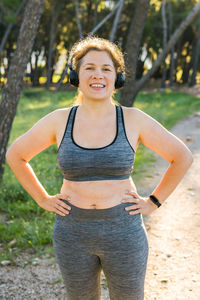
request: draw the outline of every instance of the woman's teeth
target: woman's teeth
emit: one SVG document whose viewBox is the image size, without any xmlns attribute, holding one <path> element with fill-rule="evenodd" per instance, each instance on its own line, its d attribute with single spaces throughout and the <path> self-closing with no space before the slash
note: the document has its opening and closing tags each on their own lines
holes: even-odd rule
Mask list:
<svg viewBox="0 0 200 300">
<path fill-rule="evenodd" d="M 93 87 L 98 88 L 104 88 L 106 86 L 99 84 L 92 84 L 89 86 Z"/>
</svg>

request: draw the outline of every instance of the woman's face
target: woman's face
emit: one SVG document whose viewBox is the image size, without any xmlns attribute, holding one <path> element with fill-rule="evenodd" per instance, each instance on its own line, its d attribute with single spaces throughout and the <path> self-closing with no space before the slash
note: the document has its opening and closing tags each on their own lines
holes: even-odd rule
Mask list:
<svg viewBox="0 0 200 300">
<path fill-rule="evenodd" d="M 81 63 L 79 71 L 79 87 L 83 94 L 85 99 L 110 99 L 113 91 L 116 77 L 116 73 L 114 65 L 112 59 L 106 51 L 99 51 L 91 50 L 83 57 Z"/>
</svg>

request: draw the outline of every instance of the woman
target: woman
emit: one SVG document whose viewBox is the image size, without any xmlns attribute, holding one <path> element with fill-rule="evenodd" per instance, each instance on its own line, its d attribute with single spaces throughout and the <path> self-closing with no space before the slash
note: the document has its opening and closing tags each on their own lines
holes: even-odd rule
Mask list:
<svg viewBox="0 0 200 300">
<path fill-rule="evenodd" d="M 70 55 L 71 66 L 70 77 L 72 84 L 79 87 L 78 105 L 54 111 L 40 120 L 27 132 L 13 143 L 7 152 L 7 160 L 11 168 L 20 182 L 26 190 L 41 207 L 48 211 L 56 212 L 56 217 L 53 234 L 53 243 L 57 260 L 62 274 L 69 300 L 95 300 L 100 299 L 100 273 L 102 268 L 108 283 L 110 300 L 141 300 L 144 296 L 144 283 L 148 253 L 148 243 L 142 219 L 142 214 L 149 214 L 156 210 L 169 196 L 183 177 L 192 162 L 192 155 L 188 148 L 176 137 L 150 116 L 138 109 L 117 105 L 111 97 L 115 89 L 124 85 L 124 60 L 120 49 L 114 44 L 106 40 L 95 37 L 89 37 L 73 45 Z M 152 149 L 166 159 L 170 165 L 159 184 L 149 197 L 142 197 L 138 194 L 135 186 L 130 176 L 132 170 L 135 155 L 139 142 Z M 36 177 L 28 162 L 34 156 L 56 142 L 58 146 L 58 164 L 64 176 L 61 193 L 53 196 L 48 194 Z"/>
</svg>

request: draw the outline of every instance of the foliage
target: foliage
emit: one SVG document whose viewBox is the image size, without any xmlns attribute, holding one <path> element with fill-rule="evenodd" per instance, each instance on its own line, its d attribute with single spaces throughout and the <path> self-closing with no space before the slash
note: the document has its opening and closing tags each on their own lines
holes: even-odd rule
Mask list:
<svg viewBox="0 0 200 300">
<path fill-rule="evenodd" d="M 17 9 L 20 3 L 20 0 L 1 0 L 0 4 L 0 8 L 2 13 L 3 22 L 8 23 L 12 23 L 16 22 L 16 19 L 14 14 L 16 9 Z"/>
<path fill-rule="evenodd" d="M 56 25 L 55 40 L 53 48 L 53 58 L 52 73 L 54 73 L 53 81 L 56 82 L 66 64 L 67 59 L 61 58 L 64 54 L 66 58 L 68 52 L 71 47 L 79 38 L 78 30 L 75 13 L 75 1 L 55 0 L 56 6 Z M 151 3 L 141 45 L 138 63 L 137 77 L 141 77 L 142 73 L 146 71 L 156 58 L 162 48 L 162 24 L 160 8 L 162 0 L 151 0 Z M 52 15 L 52 2 L 49 0 L 45 0 L 45 7 L 38 32 L 35 42 L 30 62 L 32 74 L 36 70 L 41 77 L 45 77 L 47 72 L 47 65 L 49 46 L 51 17 Z M 20 2 L 19 0 L 1 0 L 0 9 L 0 39 L 2 38 L 7 26 L 8 22 L 15 22 L 15 26 L 12 30 L 5 47 L 4 56 L 8 58 L 8 64 L 10 56 L 14 50 L 16 45 L 16 39 L 21 21 L 22 15 L 14 19 L 14 14 Z M 95 6 L 98 2 L 97 11 L 97 23 L 101 21 L 112 9 L 118 1 L 103 1 L 79 0 L 79 15 L 83 30 L 83 36 L 86 36 L 93 28 L 95 20 Z M 187 29 L 176 46 L 176 52 L 177 62 L 176 60 L 177 73 L 184 70 L 192 54 L 192 51 L 197 32 L 197 23 L 196 19 Z M 135 5 L 135 1 L 125 0 L 115 39 L 115 41 L 121 46 L 123 51 L 125 51 L 129 27 L 134 13 Z M 172 0 L 173 20 L 173 32 L 196 3 L 196 0 Z M 113 23 L 114 15 L 98 30 L 97 35 L 105 38 L 109 38 L 110 33 Z M 35 55 L 39 55 L 40 58 L 36 66 L 34 65 Z M 5 77 L 6 77 L 8 67 L 2 59 L 2 65 L 6 72 Z M 57 70 L 57 64 L 62 61 L 62 67 Z M 161 76 L 159 69 L 155 76 Z M 169 59 L 166 64 L 169 70 Z M 169 17 L 167 12 L 167 18 L 169 23 Z M 145 57 L 144 48 L 147 55 Z M 180 80 L 181 76 L 177 78 Z M 2 78 L 2 82 L 5 80 Z"/>
</svg>

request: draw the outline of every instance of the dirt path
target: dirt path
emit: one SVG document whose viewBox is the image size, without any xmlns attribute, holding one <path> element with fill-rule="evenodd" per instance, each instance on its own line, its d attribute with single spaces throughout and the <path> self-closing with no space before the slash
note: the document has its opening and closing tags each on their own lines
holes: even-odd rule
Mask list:
<svg viewBox="0 0 200 300">
<path fill-rule="evenodd" d="M 145 218 L 145 224 L 148 231 L 148 236 L 150 247 L 150 252 L 146 280 L 146 300 L 184 300 L 188 299 L 192 300 L 196 300 L 200 299 L 200 208 L 200 174 L 199 170 L 200 164 L 200 113 L 197 113 L 186 118 L 180 122 L 173 128 L 172 132 L 187 144 L 194 156 L 194 161 L 191 167 L 175 191 L 166 201 L 162 207 L 149 216 Z M 168 165 L 161 157 L 158 157 L 156 168 L 162 174 Z M 148 183 L 149 193 L 158 181 L 159 182 L 160 175 L 156 174 Z"/>
<path fill-rule="evenodd" d="M 200 85 L 196 85 L 192 87 L 184 86 L 180 85 L 182 86 L 176 87 L 174 87 L 173 90 L 177 92 L 183 92 L 194 96 L 200 98 Z"/>
<path fill-rule="evenodd" d="M 167 200 L 162 207 L 149 216 L 144 217 L 145 224 L 147 229 L 150 249 L 145 289 L 145 300 L 196 300 L 200 299 L 200 198 L 200 174 L 199 170 L 200 162 L 200 112 L 186 118 L 180 122 L 173 128 L 172 132 L 186 143 L 194 155 L 194 163 L 176 190 Z M 0 299 L 19 300 L 64 300 L 64 287 L 62 283 L 60 274 L 54 258 L 49 257 L 32 260 L 32 263 L 27 263 L 31 257 L 30 254 L 25 254 L 17 259 L 17 266 L 5 266 L 0 268 Z M 145 178 L 142 184 L 138 186 L 138 192 L 142 195 L 146 195 L 150 193 L 159 181 L 168 164 L 159 156 L 152 171 L 153 175 L 152 178 Z M 109 300 L 108 292 L 106 286 L 104 285 L 105 279 L 102 272 L 102 295 L 101 300 Z"/>
</svg>

